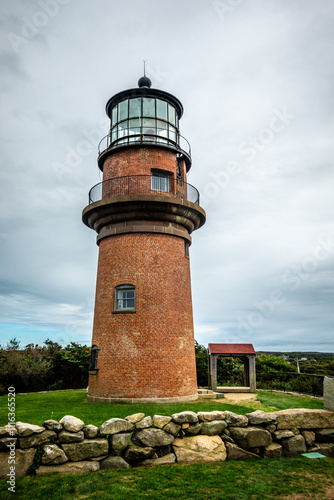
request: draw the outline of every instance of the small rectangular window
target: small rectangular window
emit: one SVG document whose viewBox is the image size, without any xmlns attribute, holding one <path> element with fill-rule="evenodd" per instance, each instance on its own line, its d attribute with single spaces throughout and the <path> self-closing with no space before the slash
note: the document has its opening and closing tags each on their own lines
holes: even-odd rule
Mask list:
<svg viewBox="0 0 334 500">
<path fill-rule="evenodd" d="M 157 99 L 157 118 L 168 121 L 167 120 L 167 104 L 166 102 L 159 99 Z"/>
<path fill-rule="evenodd" d="M 165 192 L 169 192 L 169 175 L 158 174 L 156 173 L 152 173 L 151 180 L 151 189 L 157 191 Z"/>
<path fill-rule="evenodd" d="M 146 117 L 150 117 L 154 118 L 155 116 L 155 99 L 149 98 L 143 98 L 143 116 Z"/>
<path fill-rule="evenodd" d="M 176 119 L 175 108 L 169 104 L 168 105 L 168 120 L 171 124 L 175 125 L 176 123 Z"/>
<path fill-rule="evenodd" d="M 135 310 L 135 287 L 131 285 L 121 285 L 116 287 L 115 300 L 115 310 Z"/>
<path fill-rule="evenodd" d="M 132 118 L 136 118 L 141 116 L 141 98 L 134 98 L 129 100 L 129 117 Z"/>
<path fill-rule="evenodd" d="M 117 106 L 115 106 L 112 110 L 112 125 L 115 125 L 117 121 Z"/>
</svg>

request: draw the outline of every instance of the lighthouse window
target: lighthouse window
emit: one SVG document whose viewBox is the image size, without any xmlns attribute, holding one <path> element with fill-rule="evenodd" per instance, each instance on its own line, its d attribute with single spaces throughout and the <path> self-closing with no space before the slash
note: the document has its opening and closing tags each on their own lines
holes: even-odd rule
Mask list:
<svg viewBox="0 0 334 500">
<path fill-rule="evenodd" d="M 169 104 L 168 107 L 169 120 L 168 121 L 174 125 L 176 124 L 175 119 L 176 119 L 175 108 Z"/>
<path fill-rule="evenodd" d="M 165 192 L 169 192 L 169 175 L 165 175 L 159 174 L 155 172 L 152 172 L 151 179 L 151 189 L 157 191 Z"/>
<path fill-rule="evenodd" d="M 155 99 L 145 98 L 143 98 L 143 116 L 148 117 L 154 117 L 155 115 Z"/>
<path fill-rule="evenodd" d="M 127 100 L 120 102 L 118 105 L 119 109 L 118 114 L 119 114 L 118 119 L 118 121 L 120 121 L 128 118 L 128 100 Z"/>
<path fill-rule="evenodd" d="M 131 285 L 121 285 L 115 288 L 115 310 L 135 310 L 135 287 Z"/>
<path fill-rule="evenodd" d="M 93 345 L 91 349 L 91 357 L 89 369 L 92 370 L 96 370 L 97 368 L 97 362 L 98 352 L 99 350 L 97 346 L 95 345 Z"/>
<path fill-rule="evenodd" d="M 136 118 L 140 116 L 141 116 L 141 98 L 133 98 L 135 99 L 130 99 L 129 104 L 129 117 L 132 118 Z"/>
<path fill-rule="evenodd" d="M 164 101 L 157 99 L 157 118 L 168 121 L 167 120 L 167 103 Z"/>
</svg>

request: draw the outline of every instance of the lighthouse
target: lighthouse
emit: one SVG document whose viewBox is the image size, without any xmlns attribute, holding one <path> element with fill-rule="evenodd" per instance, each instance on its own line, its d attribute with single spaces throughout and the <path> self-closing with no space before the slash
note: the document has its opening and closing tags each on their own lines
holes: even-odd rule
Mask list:
<svg viewBox="0 0 334 500">
<path fill-rule="evenodd" d="M 83 210 L 82 218 L 85 225 L 96 231 L 99 251 L 88 394 L 88 401 L 113 403 L 172 402 L 197 400 L 197 389 L 189 253 L 192 232 L 205 224 L 205 211 L 201 209 L 198 190 L 186 181 L 192 164 L 190 144 L 180 135 L 179 124 L 184 109 L 180 101 L 170 93 L 153 88 L 149 78 L 143 75 L 138 82 L 138 87 L 122 91 L 110 98 L 106 105 L 106 112 L 110 120 L 110 132 L 99 144 L 98 165 L 103 174 L 103 180 L 89 191 L 89 203 Z"/>
</svg>

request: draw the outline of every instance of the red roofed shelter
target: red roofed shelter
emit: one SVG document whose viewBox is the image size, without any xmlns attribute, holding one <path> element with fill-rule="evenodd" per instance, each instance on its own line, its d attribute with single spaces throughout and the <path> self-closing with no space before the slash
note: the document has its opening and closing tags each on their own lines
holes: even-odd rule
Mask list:
<svg viewBox="0 0 334 500">
<path fill-rule="evenodd" d="M 256 378 L 255 359 L 256 353 L 252 344 L 235 344 L 213 343 L 208 345 L 209 359 L 209 387 L 215 392 L 236 392 L 236 388 L 240 392 L 256 392 Z M 245 370 L 244 375 L 245 383 L 245 387 L 231 388 L 233 387 L 217 387 L 217 359 L 220 357 L 243 357 Z"/>
</svg>

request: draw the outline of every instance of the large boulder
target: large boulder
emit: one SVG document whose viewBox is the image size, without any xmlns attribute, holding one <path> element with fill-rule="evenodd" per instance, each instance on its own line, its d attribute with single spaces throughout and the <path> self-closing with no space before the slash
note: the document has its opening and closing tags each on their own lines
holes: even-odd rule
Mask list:
<svg viewBox="0 0 334 500">
<path fill-rule="evenodd" d="M 225 412 L 221 411 L 213 411 L 209 412 L 197 412 L 198 420 L 201 422 L 209 422 L 221 420 L 225 420 L 226 417 Z"/>
<path fill-rule="evenodd" d="M 84 440 L 84 432 L 82 431 L 76 432 L 76 433 L 63 430 L 58 435 L 59 441 L 62 443 L 75 443 L 80 442 Z"/>
<path fill-rule="evenodd" d="M 160 429 L 154 428 L 149 428 L 147 429 L 135 430 L 132 436 L 132 441 L 135 445 L 149 447 L 156 447 L 169 445 L 173 442 L 174 436 Z"/>
<path fill-rule="evenodd" d="M 144 460 L 152 457 L 155 453 L 155 449 L 151 447 L 142 447 L 138 446 L 134 445 L 136 446 L 129 446 L 129 448 L 125 451 L 124 455 L 124 459 L 129 462 L 136 462 Z"/>
<path fill-rule="evenodd" d="M 286 429 L 297 428 L 299 429 L 334 428 L 334 412 L 324 410 L 312 409 L 290 409 L 277 411 L 278 420 L 277 429 Z"/>
<path fill-rule="evenodd" d="M 227 424 L 225 420 L 217 420 L 215 421 L 207 421 L 202 423 L 201 426 L 201 434 L 210 436 L 217 435 L 221 434 L 226 428 Z"/>
<path fill-rule="evenodd" d="M 239 447 L 235 444 L 227 442 L 226 444 L 227 454 L 227 459 L 230 460 L 245 460 L 258 459 L 259 457 L 258 455 L 249 451 L 243 449 Z"/>
<path fill-rule="evenodd" d="M 156 427 L 161 429 L 166 425 L 172 420 L 172 418 L 168 416 L 154 415 L 153 420 L 153 425 Z"/>
<path fill-rule="evenodd" d="M 172 420 L 178 424 L 189 423 L 197 423 L 198 421 L 198 417 L 196 413 L 191 411 L 184 411 L 182 412 L 173 414 L 172 416 Z"/>
<path fill-rule="evenodd" d="M 229 411 L 225 411 L 226 421 L 227 425 L 230 427 L 246 427 L 248 424 L 248 418 L 244 415 L 239 415 L 235 413 Z"/>
<path fill-rule="evenodd" d="M 80 462 L 68 462 L 63 464 L 57 465 L 43 465 L 36 469 L 36 475 L 47 475 L 56 473 L 65 474 L 73 474 L 86 472 L 93 471 L 98 471 L 100 468 L 100 463 L 96 461 L 82 461 Z"/>
<path fill-rule="evenodd" d="M 160 465 L 167 465 L 174 464 L 176 460 L 174 453 L 169 453 L 169 454 L 153 459 L 147 459 L 143 461 L 138 464 L 140 466 L 152 467 Z"/>
<path fill-rule="evenodd" d="M 73 432 L 77 432 L 81 430 L 84 426 L 84 422 L 80 419 L 70 415 L 65 415 L 59 422 L 63 427 L 66 431 Z"/>
<path fill-rule="evenodd" d="M 270 433 L 266 430 L 261 428 L 255 427 L 249 427 L 245 428 L 237 427 L 232 427 L 228 429 L 230 430 L 231 436 L 240 447 L 246 449 L 256 448 L 258 447 L 267 446 L 272 443 L 272 438 Z"/>
<path fill-rule="evenodd" d="M 45 445 L 43 448 L 43 452 L 42 459 L 41 463 L 44 465 L 56 465 L 64 463 L 68 461 L 68 459 L 64 451 L 55 444 L 50 444 L 52 445 Z"/>
<path fill-rule="evenodd" d="M 46 430 L 44 427 L 27 423 L 25 423 L 18 421 L 17 423 L 16 421 L 16 426 L 17 432 L 20 437 L 25 437 L 29 436 L 33 434 L 40 433 L 44 432 Z"/>
<path fill-rule="evenodd" d="M 38 434 L 34 434 L 26 437 L 23 437 L 19 439 L 21 448 L 24 449 L 30 448 L 32 447 L 36 447 L 41 444 L 54 441 L 57 437 L 57 435 L 54 431 L 44 430 L 45 431 Z"/>
<path fill-rule="evenodd" d="M 110 456 L 100 462 L 100 468 L 103 469 L 130 469 L 131 467 L 122 457 L 118 456 Z"/>
<path fill-rule="evenodd" d="M 82 460 L 86 460 L 92 457 L 97 457 L 108 454 L 109 448 L 108 444 L 108 440 L 104 438 L 99 438 L 97 439 L 93 439 L 85 440 L 81 442 L 77 443 L 62 444 L 62 447 L 66 455 L 70 461 L 75 462 Z"/>
<path fill-rule="evenodd" d="M 292 457 L 297 456 L 301 454 L 306 452 L 306 446 L 304 438 L 302 435 L 298 435 L 282 441 L 283 451 L 283 455 L 285 456 Z"/>
<path fill-rule="evenodd" d="M 23 450 L 15 449 L 15 477 L 22 477 L 26 475 L 29 468 L 33 463 L 34 457 L 37 449 L 32 449 Z M 2 452 L 0 455 L 0 478 L 9 480 L 9 476 L 6 475 L 11 473 L 11 464 L 7 461 L 14 457 L 10 456 L 10 452 Z"/>
<path fill-rule="evenodd" d="M 110 446 L 115 455 L 121 455 L 122 451 L 126 449 L 128 446 L 130 442 L 131 438 L 131 434 L 129 433 L 121 433 L 119 434 L 115 434 L 111 436 L 110 435 L 109 442 Z"/>
<path fill-rule="evenodd" d="M 219 436 L 214 436 L 199 435 L 191 437 L 186 437 L 182 439 L 176 438 L 173 443 L 173 447 L 177 462 L 191 463 L 192 462 L 207 462 L 222 461 L 226 460 L 226 451 L 225 444 Z"/>
<path fill-rule="evenodd" d="M 128 420 L 119 418 L 111 418 L 103 423 L 99 429 L 99 432 L 100 436 L 103 436 L 115 434 L 123 432 L 127 432 L 132 431 L 134 427 L 132 423 Z"/>
<path fill-rule="evenodd" d="M 277 419 L 277 413 L 267 413 L 263 411 L 259 410 L 257 410 L 251 413 L 248 413 L 245 415 L 248 419 L 249 425 L 261 425 L 266 424 L 264 425 L 277 424 L 278 417 Z"/>
</svg>

